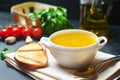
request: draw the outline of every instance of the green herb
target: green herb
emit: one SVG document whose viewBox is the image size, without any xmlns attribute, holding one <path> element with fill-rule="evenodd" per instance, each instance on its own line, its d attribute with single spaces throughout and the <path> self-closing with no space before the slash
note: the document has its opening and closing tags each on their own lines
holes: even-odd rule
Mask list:
<svg viewBox="0 0 120 80">
<path fill-rule="evenodd" d="M 3 52 L 0 52 L 0 59 L 3 60 L 5 59 L 5 55 L 9 53 L 12 53 L 7 49 L 9 48 L 5 48 L 1 51 Z"/>
<path fill-rule="evenodd" d="M 67 13 L 65 9 L 59 6 L 55 9 L 54 8 L 50 8 L 47 10 L 44 9 L 39 12 L 34 12 L 29 14 L 29 17 L 34 21 L 36 21 L 36 18 L 39 18 L 41 23 L 43 24 L 41 25 L 43 29 L 43 34 L 46 36 L 48 36 L 54 32 L 59 30 L 66 29 L 70 29 L 74 28 L 74 25 L 68 21 L 67 17 Z"/>
</svg>

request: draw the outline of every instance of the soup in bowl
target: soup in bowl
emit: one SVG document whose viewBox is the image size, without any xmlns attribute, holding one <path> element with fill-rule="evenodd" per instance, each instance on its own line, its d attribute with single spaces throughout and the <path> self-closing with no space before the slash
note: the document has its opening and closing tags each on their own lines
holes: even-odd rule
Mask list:
<svg viewBox="0 0 120 80">
<path fill-rule="evenodd" d="M 90 64 L 93 59 L 94 59 L 96 54 L 98 50 L 104 46 L 107 42 L 107 40 L 104 36 L 100 37 L 97 37 L 94 33 L 84 30 L 76 29 L 68 29 L 64 30 L 58 31 L 50 35 L 50 37 L 42 37 L 40 41 L 42 41 L 40 42 L 44 44 L 42 45 L 44 45 L 49 49 L 51 53 L 58 63 L 60 65 L 67 68 L 81 68 L 85 67 Z"/>
<path fill-rule="evenodd" d="M 93 36 L 91 35 L 86 34 L 77 32 L 70 32 L 72 33 L 68 33 L 64 34 L 65 33 L 61 34 L 60 34 L 51 38 L 51 41 L 56 44 L 61 46 L 70 47 L 81 47 L 88 46 L 95 43 L 97 39 Z"/>
</svg>

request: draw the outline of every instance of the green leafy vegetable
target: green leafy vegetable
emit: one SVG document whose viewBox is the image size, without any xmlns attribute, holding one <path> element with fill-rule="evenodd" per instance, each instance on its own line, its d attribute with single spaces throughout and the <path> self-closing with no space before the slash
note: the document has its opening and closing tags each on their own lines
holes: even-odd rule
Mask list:
<svg viewBox="0 0 120 80">
<path fill-rule="evenodd" d="M 9 53 L 12 53 L 7 49 L 9 48 L 5 48 L 1 51 L 3 52 L 0 52 L 0 59 L 3 60 L 5 59 L 5 55 Z"/>
<path fill-rule="evenodd" d="M 43 32 L 45 36 L 48 36 L 54 32 L 59 30 L 66 29 L 70 29 L 74 28 L 74 25 L 68 21 L 67 17 L 67 13 L 65 9 L 59 6 L 55 9 L 54 8 L 50 8 L 47 10 L 44 9 L 39 12 L 34 12 L 29 14 L 29 17 L 34 21 L 36 21 L 36 18 L 39 18 L 41 23 L 43 24 L 41 25 L 43 29 Z"/>
</svg>

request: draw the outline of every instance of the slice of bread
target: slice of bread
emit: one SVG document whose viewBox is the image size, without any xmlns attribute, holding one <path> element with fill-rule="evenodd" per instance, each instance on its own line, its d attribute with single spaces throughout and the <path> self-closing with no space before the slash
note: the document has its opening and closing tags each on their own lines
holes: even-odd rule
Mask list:
<svg viewBox="0 0 120 80">
<path fill-rule="evenodd" d="M 31 42 L 19 48 L 15 54 L 15 56 L 14 57 L 18 64 L 22 66 L 30 69 L 34 69 L 43 67 L 47 66 L 48 62 L 48 56 L 47 56 L 45 47 L 41 44 L 36 42 Z"/>
<path fill-rule="evenodd" d="M 35 42 L 31 42 L 19 48 L 18 51 L 24 51 L 22 52 L 27 51 L 33 51 L 34 49 L 34 51 L 38 50 L 42 50 L 43 49 L 43 45 L 39 43 Z"/>
</svg>

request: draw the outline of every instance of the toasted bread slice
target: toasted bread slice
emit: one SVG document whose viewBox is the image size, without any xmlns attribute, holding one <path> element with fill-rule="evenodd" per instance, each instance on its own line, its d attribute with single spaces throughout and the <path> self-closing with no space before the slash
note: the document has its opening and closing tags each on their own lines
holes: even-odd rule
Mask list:
<svg viewBox="0 0 120 80">
<path fill-rule="evenodd" d="M 43 45 L 39 43 L 35 42 L 31 42 L 19 48 L 18 51 L 30 51 L 35 50 L 33 51 L 38 50 L 42 50 L 43 49 Z"/>
<path fill-rule="evenodd" d="M 42 44 L 34 42 L 32 42 L 30 43 L 25 45 L 19 48 L 17 52 L 16 52 L 14 57 L 15 59 L 18 63 L 20 65 L 24 67 L 26 67 L 30 69 L 34 69 L 43 67 L 47 66 L 48 62 L 48 56 L 47 56 L 45 48 Z"/>
</svg>

